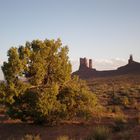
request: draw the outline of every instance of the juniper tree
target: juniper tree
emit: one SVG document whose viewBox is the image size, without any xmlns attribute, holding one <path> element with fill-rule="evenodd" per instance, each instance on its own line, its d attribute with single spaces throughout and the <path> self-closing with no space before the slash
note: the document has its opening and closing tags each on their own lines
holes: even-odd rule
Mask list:
<svg viewBox="0 0 140 140">
<path fill-rule="evenodd" d="M 11 118 L 17 118 L 23 121 L 44 122 L 48 124 L 52 124 L 58 122 L 61 118 L 72 117 L 76 116 L 80 110 L 89 110 L 93 109 L 97 102 L 95 96 L 89 90 L 84 82 L 77 78 L 71 78 L 71 64 L 69 60 L 68 53 L 68 47 L 62 45 L 61 39 L 55 40 L 49 40 L 47 39 L 43 41 L 39 40 L 34 40 L 31 42 L 26 42 L 25 46 L 14 47 L 10 48 L 8 52 L 8 61 L 3 64 L 2 68 L 4 75 L 6 83 L 1 85 L 0 92 L 1 98 L 8 108 L 7 112 Z"/>
</svg>

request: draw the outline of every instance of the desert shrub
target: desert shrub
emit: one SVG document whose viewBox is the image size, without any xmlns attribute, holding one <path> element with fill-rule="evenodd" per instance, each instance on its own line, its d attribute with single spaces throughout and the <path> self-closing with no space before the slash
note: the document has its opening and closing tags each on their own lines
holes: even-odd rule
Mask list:
<svg viewBox="0 0 140 140">
<path fill-rule="evenodd" d="M 86 110 L 79 110 L 77 113 L 77 117 L 82 118 L 86 120 L 90 120 L 88 119 L 92 118 L 92 115 L 90 111 Z"/>
<path fill-rule="evenodd" d="M 45 87 L 40 87 L 27 90 L 24 94 L 14 98 L 15 102 L 11 104 L 8 105 L 8 109 L 7 113 L 11 118 L 15 119 L 19 119 L 23 121 L 32 121 L 35 123 L 41 124 L 45 122 L 46 124 L 51 125 L 55 125 L 60 122 L 61 119 L 71 119 L 74 117 L 82 117 L 86 119 L 90 117 L 92 112 L 96 106 L 97 102 L 96 96 L 88 90 L 87 86 L 84 82 L 77 78 L 73 78 L 70 82 L 70 84 L 66 85 L 62 88 L 60 90 L 60 87 L 56 84 L 51 85 L 53 86 Z"/>
<path fill-rule="evenodd" d="M 120 97 L 118 95 L 114 95 L 113 93 L 111 100 L 112 104 L 115 105 L 120 105 Z"/>
<path fill-rule="evenodd" d="M 140 113 L 139 111 L 136 115 L 136 123 L 139 124 L 140 124 Z"/>
<path fill-rule="evenodd" d="M 92 134 L 91 134 L 84 140 L 109 140 L 110 134 L 110 129 L 106 127 L 102 126 L 99 126 L 95 128 Z"/>
<path fill-rule="evenodd" d="M 49 125 L 53 125 L 57 123 L 61 110 L 61 106 L 56 96 L 58 93 L 58 89 L 57 85 L 53 85 L 52 87 L 34 89 L 27 91 L 22 95 L 15 98 L 15 102 L 12 104 L 7 106 L 9 107 L 7 113 L 10 117 L 15 119 L 19 119 L 23 121 L 32 121 L 35 123 L 41 124 L 45 122 L 46 123 Z"/>
<path fill-rule="evenodd" d="M 135 108 L 136 109 L 138 104 L 137 100 L 135 98 L 131 98 L 130 100 L 130 104 L 131 108 Z"/>
<path fill-rule="evenodd" d="M 28 134 L 24 136 L 21 140 L 41 140 L 40 136 L 38 135 L 34 136 L 36 135 L 30 135 Z"/>
<path fill-rule="evenodd" d="M 108 110 L 110 111 L 108 112 L 115 113 L 121 113 L 122 111 L 120 107 L 121 106 L 113 105 L 115 106 L 110 106 Z"/>
<path fill-rule="evenodd" d="M 5 104 L 7 108 L 7 113 L 11 118 L 15 119 L 19 119 L 23 121 L 31 121 L 35 123 L 45 123 L 49 125 L 54 125 L 60 122 L 61 119 L 72 119 L 73 117 L 77 117 L 79 112 L 84 112 L 86 116 L 88 116 L 87 112 L 93 112 L 97 103 L 97 99 L 95 95 L 90 91 L 85 82 L 76 77 L 71 77 L 71 66 L 68 55 L 68 48 L 62 46 L 60 39 L 56 40 L 43 40 L 45 41 L 36 40 L 26 43 L 25 46 L 21 46 L 17 48 L 12 47 L 8 52 L 8 62 L 4 62 L 2 68 L 6 82 L 0 85 L 0 96 L 2 100 Z"/>
<path fill-rule="evenodd" d="M 103 113 L 107 112 L 106 111 L 106 108 L 101 105 L 97 105 L 93 113 L 93 115 L 98 123 L 100 123 L 102 118 Z"/>
<path fill-rule="evenodd" d="M 127 107 L 129 104 L 129 99 L 126 95 L 126 93 L 124 96 L 118 95 L 113 96 L 112 101 L 113 105 L 124 105 L 122 106 Z"/>
<path fill-rule="evenodd" d="M 56 139 L 59 140 L 70 140 L 69 137 L 64 135 L 65 136 L 60 136 Z"/>
<path fill-rule="evenodd" d="M 139 111 L 140 111 L 140 104 L 137 104 L 135 107 L 136 110 Z"/>
<path fill-rule="evenodd" d="M 125 96 L 121 98 L 121 104 L 125 107 L 127 107 L 129 104 L 129 100 L 127 96 Z"/>
<path fill-rule="evenodd" d="M 116 131 L 120 131 L 124 129 L 126 125 L 125 125 L 127 121 L 125 115 L 122 113 L 117 113 L 119 114 L 115 115 L 114 120 L 114 124 L 115 122 L 114 127 L 115 132 Z"/>
<path fill-rule="evenodd" d="M 4 104 L 5 100 L 5 96 L 6 86 L 4 82 L 0 82 L 0 105 Z"/>
<path fill-rule="evenodd" d="M 97 99 L 95 95 L 95 94 L 92 93 L 86 85 L 85 81 L 83 81 L 76 77 L 74 77 L 71 81 L 67 83 L 67 85 L 63 88 L 62 89 L 58 95 L 58 99 L 63 106 L 65 106 L 65 112 L 64 116 L 67 118 L 70 118 L 75 117 L 80 115 L 84 117 L 89 117 L 91 112 L 94 111 L 97 104 Z"/>
<path fill-rule="evenodd" d="M 128 131 L 124 131 L 123 133 L 122 131 L 119 135 L 119 139 L 122 140 L 131 140 L 132 138 L 131 137 L 131 133 Z"/>
</svg>

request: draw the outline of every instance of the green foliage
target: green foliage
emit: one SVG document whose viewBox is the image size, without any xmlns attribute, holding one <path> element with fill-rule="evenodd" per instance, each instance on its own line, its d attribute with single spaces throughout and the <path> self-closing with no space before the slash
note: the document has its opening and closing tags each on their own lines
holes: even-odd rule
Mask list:
<svg viewBox="0 0 140 140">
<path fill-rule="evenodd" d="M 95 107 L 97 104 L 97 99 L 95 95 L 91 92 L 90 91 L 85 82 L 76 77 L 74 77 L 61 89 L 59 94 L 58 97 L 59 101 L 60 99 L 61 104 L 63 104 L 65 108 L 65 114 L 67 118 L 70 118 L 78 115 L 82 113 L 86 113 L 94 111 Z"/>
<path fill-rule="evenodd" d="M 27 42 L 25 45 L 18 48 L 12 47 L 8 52 L 8 62 L 4 62 L 2 68 L 6 81 L 9 83 L 17 81 L 19 78 L 24 76 L 29 79 L 30 83 L 33 85 L 37 85 L 41 84 L 45 82 L 45 84 L 50 84 L 54 82 L 58 82 L 58 83 L 62 84 L 69 80 L 70 78 L 71 69 L 71 65 L 68 59 L 68 48 L 66 47 L 62 47 L 62 44 L 60 39 L 56 40 L 44 40 L 46 41 L 35 40 L 31 42 Z"/>
<path fill-rule="evenodd" d="M 11 82 L 9 84 L 5 83 L 4 82 L 0 83 L 0 102 L 4 104 L 12 104 L 14 102 L 14 98 L 20 95 L 21 94 L 22 94 L 29 88 L 29 84 L 21 82 L 22 81 L 16 81 L 15 83 Z"/>
<path fill-rule="evenodd" d="M 56 40 L 44 40 L 46 41 L 35 40 L 31 42 L 26 42 L 25 46 L 21 46 L 18 48 L 12 47 L 8 52 L 8 62 L 4 62 L 2 68 L 6 82 L 7 83 L 1 83 L 0 88 L 0 92 L 1 102 L 5 103 L 7 107 L 7 113 L 10 117 L 15 119 L 19 119 L 23 121 L 31 121 L 37 123 L 41 123 L 45 122 L 49 125 L 53 125 L 58 123 L 62 119 L 70 118 L 78 116 L 79 112 L 89 112 L 93 111 L 97 103 L 96 97 L 88 88 L 85 82 L 76 77 L 71 78 L 71 65 L 68 56 L 68 50 L 67 46 L 63 47 L 60 39 Z"/>
<path fill-rule="evenodd" d="M 4 82 L 1 82 L 0 85 L 0 103 L 4 103 L 5 98 L 6 94 L 5 95 L 6 90 L 6 86 Z"/>
<path fill-rule="evenodd" d="M 110 135 L 110 131 L 109 128 L 103 126 L 99 126 L 95 128 L 92 134 L 88 136 L 85 140 L 109 140 Z"/>
</svg>

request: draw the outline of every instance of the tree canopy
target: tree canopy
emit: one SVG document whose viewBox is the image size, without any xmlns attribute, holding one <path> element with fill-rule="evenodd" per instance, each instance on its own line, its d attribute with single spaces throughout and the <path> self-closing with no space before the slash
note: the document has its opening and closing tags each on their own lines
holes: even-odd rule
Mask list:
<svg viewBox="0 0 140 140">
<path fill-rule="evenodd" d="M 45 41 L 35 40 L 31 42 L 26 42 L 25 46 L 20 46 L 19 48 L 13 47 L 8 51 L 8 62 L 4 62 L 2 69 L 3 70 L 6 81 L 9 83 L 17 81 L 20 77 L 27 77 L 31 85 L 43 85 L 52 84 L 53 82 L 63 84 L 69 80 L 70 79 L 71 69 L 71 65 L 67 53 L 68 55 L 68 47 L 62 47 L 62 44 L 60 39 L 56 40 L 48 40 L 46 39 Z"/>
</svg>

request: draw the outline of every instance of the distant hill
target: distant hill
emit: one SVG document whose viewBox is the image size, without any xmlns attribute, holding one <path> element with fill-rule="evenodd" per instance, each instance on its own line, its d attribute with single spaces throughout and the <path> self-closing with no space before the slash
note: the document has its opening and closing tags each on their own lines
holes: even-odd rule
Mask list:
<svg viewBox="0 0 140 140">
<path fill-rule="evenodd" d="M 77 75 L 82 79 L 89 79 L 98 78 L 105 77 L 116 76 L 130 74 L 140 74 L 140 63 L 137 62 L 133 60 L 133 56 L 131 54 L 130 57 L 128 61 L 128 62 L 129 63 L 124 66 L 122 66 L 120 67 L 115 70 L 97 71 L 99 70 L 97 70 L 92 68 L 92 61 L 93 60 L 89 59 L 89 64 L 86 58 L 80 58 L 80 65 L 79 70 L 73 73 L 73 75 Z"/>
</svg>

